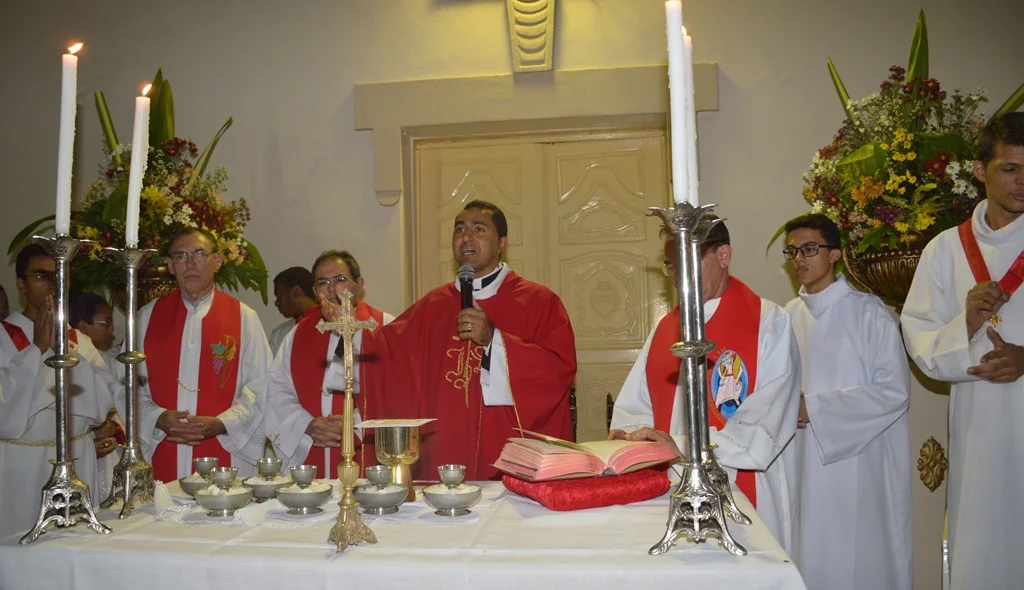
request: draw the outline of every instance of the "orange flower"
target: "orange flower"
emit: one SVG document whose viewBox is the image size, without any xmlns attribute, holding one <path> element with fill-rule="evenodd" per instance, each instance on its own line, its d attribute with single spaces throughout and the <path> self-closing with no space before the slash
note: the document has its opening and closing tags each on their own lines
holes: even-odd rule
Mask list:
<svg viewBox="0 0 1024 590">
<path fill-rule="evenodd" d="M 877 181 L 872 177 L 866 175 L 862 180 L 860 188 L 856 187 L 851 190 L 851 197 L 861 208 L 865 208 L 868 202 L 876 199 L 882 195 L 885 189 L 885 184 Z"/>
</svg>

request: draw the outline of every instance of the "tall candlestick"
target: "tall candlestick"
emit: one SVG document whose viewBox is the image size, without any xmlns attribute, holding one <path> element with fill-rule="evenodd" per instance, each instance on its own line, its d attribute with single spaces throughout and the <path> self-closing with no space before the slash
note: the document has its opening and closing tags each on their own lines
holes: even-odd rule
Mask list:
<svg viewBox="0 0 1024 590">
<path fill-rule="evenodd" d="M 687 177 L 687 201 L 694 206 L 699 206 L 698 187 L 696 113 L 693 75 L 692 40 L 686 33 L 686 27 L 682 27 L 682 34 L 684 51 L 683 68 L 686 76 L 685 93 L 686 105 L 685 112 L 685 136 Z"/>
<path fill-rule="evenodd" d="M 55 228 L 58 235 L 67 235 L 70 231 L 71 184 L 77 98 L 77 66 L 78 58 L 74 54 L 82 48 L 83 43 L 76 43 L 68 48 L 68 53 L 62 56 L 62 86 L 58 153 Z"/>
<path fill-rule="evenodd" d="M 142 95 L 136 98 L 133 134 L 125 227 L 126 247 L 135 248 L 138 244 L 138 233 L 140 206 L 140 196 L 142 188 L 143 178 L 148 162 L 148 139 L 150 104 L 150 99 L 146 95 L 150 88 L 149 84 L 142 90 Z"/>
<path fill-rule="evenodd" d="M 681 3 L 677 0 L 668 0 L 665 5 L 666 12 L 670 98 L 670 113 L 673 195 L 674 203 L 688 202 L 694 206 L 698 205 L 696 189 L 696 157 L 694 104 L 693 99 L 692 46 L 683 26 Z"/>
</svg>

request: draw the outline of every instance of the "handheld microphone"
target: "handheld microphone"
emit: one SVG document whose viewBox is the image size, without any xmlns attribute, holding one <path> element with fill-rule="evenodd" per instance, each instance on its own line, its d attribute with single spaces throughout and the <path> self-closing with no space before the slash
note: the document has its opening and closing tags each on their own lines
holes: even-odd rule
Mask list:
<svg viewBox="0 0 1024 590">
<path fill-rule="evenodd" d="M 459 270 L 457 276 L 460 285 L 461 297 L 461 308 L 464 309 L 473 307 L 473 282 L 475 271 L 471 265 L 463 265 Z"/>
</svg>

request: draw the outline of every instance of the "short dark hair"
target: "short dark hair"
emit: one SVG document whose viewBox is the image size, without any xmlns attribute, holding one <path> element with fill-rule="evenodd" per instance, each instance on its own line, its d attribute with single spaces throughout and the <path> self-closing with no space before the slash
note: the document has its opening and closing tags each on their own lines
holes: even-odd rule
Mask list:
<svg viewBox="0 0 1024 590">
<path fill-rule="evenodd" d="M 194 234 L 200 234 L 209 240 L 213 247 L 213 253 L 219 252 L 217 240 L 212 233 L 205 229 L 197 227 L 190 227 L 178 231 L 171 236 L 167 242 L 164 254 L 169 257 L 171 253 L 170 251 L 174 243 L 179 239 L 186 236 Z"/>
<path fill-rule="evenodd" d="M 311 277 L 315 275 L 316 268 L 323 262 L 330 259 L 339 259 L 345 262 L 349 268 L 352 275 L 352 280 L 358 280 L 361 276 L 359 264 L 353 255 L 346 250 L 340 250 L 332 249 L 324 252 L 319 255 L 313 264 L 310 271 Z"/>
<path fill-rule="evenodd" d="M 792 232 L 798 229 L 809 229 L 819 231 L 825 241 L 827 246 L 838 249 L 842 247 L 840 230 L 833 220 L 823 214 L 811 213 L 794 218 L 785 224 L 784 230 L 787 235 Z"/>
<path fill-rule="evenodd" d="M 991 161 L 995 154 L 996 146 L 1000 143 L 1008 145 L 1024 147 L 1024 112 L 1011 112 L 993 117 L 983 128 L 980 135 L 978 159 L 986 165 Z"/>
<path fill-rule="evenodd" d="M 723 219 L 713 227 L 704 241 L 701 245 L 701 255 L 702 257 L 709 252 L 713 252 L 723 245 L 731 245 L 730 236 L 729 232 Z M 675 239 L 675 234 L 669 230 L 667 226 L 662 225 L 659 231 L 659 235 L 664 239 L 670 238 Z M 720 219 L 716 214 L 705 214 L 705 219 L 712 220 L 716 220 Z"/>
<path fill-rule="evenodd" d="M 19 252 L 16 258 L 16 277 L 20 279 L 26 279 L 29 262 L 32 258 L 40 256 L 49 258 L 50 257 L 45 248 L 41 245 L 37 243 L 30 243 L 22 248 Z"/>
<path fill-rule="evenodd" d="M 274 285 L 280 284 L 289 289 L 297 286 L 301 288 L 303 293 L 307 296 L 315 299 L 315 295 L 313 289 L 313 276 L 310 270 L 297 266 L 293 266 L 277 274 L 273 280 Z"/>
<path fill-rule="evenodd" d="M 72 327 L 76 327 L 80 321 L 90 322 L 98 309 L 102 304 L 110 307 L 107 301 L 101 296 L 95 293 L 85 291 L 75 294 L 72 298 L 69 305 L 69 321 Z"/>
<path fill-rule="evenodd" d="M 479 200 L 472 200 L 464 206 L 463 211 L 470 210 L 481 210 L 491 213 L 491 218 L 496 228 L 499 238 L 507 237 L 508 231 L 508 226 L 506 217 L 502 210 L 496 205 L 487 201 Z"/>
</svg>

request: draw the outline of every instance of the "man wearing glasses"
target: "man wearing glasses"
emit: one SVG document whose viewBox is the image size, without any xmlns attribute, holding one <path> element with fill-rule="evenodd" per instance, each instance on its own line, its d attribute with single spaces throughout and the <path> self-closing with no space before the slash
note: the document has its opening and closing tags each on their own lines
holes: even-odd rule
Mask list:
<svg viewBox="0 0 1024 590">
<path fill-rule="evenodd" d="M 795 432 L 799 397 L 799 358 L 788 315 L 775 303 L 762 299 L 738 279 L 728 274 L 732 253 L 729 232 L 723 222 L 715 226 L 702 246 L 702 277 L 706 338 L 717 346 L 708 356 L 710 442 L 718 445 L 716 456 L 740 490 L 744 493 L 784 549 L 790 548 L 792 517 L 790 506 L 791 482 L 786 478 L 790 452 L 783 453 Z M 674 405 L 685 380 L 679 360 L 668 351 L 680 336 L 680 313 L 678 304 L 653 330 L 622 387 L 615 404 L 609 439 L 658 440 L 681 446 L 685 431 L 682 410 Z M 665 272 L 676 285 L 677 248 L 674 234 L 665 235 Z"/>
<path fill-rule="evenodd" d="M 341 460 L 340 450 L 342 435 L 344 396 L 328 385 L 344 379 L 333 376 L 338 364 L 332 362 L 341 337 L 334 332 L 321 333 L 316 327 L 320 319 L 333 320 L 326 317 L 318 304 L 303 313 L 296 325 L 285 337 L 266 378 L 268 412 L 266 430 L 281 457 L 290 465 L 303 464 L 317 465 L 322 477 L 333 477 Z M 379 326 L 390 323 L 395 317 L 369 306 L 363 299 L 365 282 L 356 259 L 349 251 L 330 250 L 321 254 L 312 265 L 312 272 L 315 295 L 319 301 L 340 306 L 342 293 L 349 291 L 355 298 L 354 314 L 357 320 L 364 321 L 373 318 Z M 366 445 L 359 445 L 357 460 L 362 467 L 367 467 L 366 459 L 374 460 L 374 451 Z M 353 419 L 357 423 L 361 414 L 358 403 Z"/>
<path fill-rule="evenodd" d="M 802 287 L 797 298 L 787 304 L 800 352 L 803 370 L 799 417 L 795 439 L 794 538 L 791 554 L 809 588 L 849 589 L 869 588 L 912 589 L 912 503 L 908 412 L 910 376 L 897 321 L 877 296 L 854 290 L 834 269 L 841 256 L 839 228 L 825 215 L 809 214 L 786 223 L 787 246 L 783 251 Z"/>
<path fill-rule="evenodd" d="M 145 454 L 151 457 L 155 479 L 166 482 L 191 474 L 193 457 L 219 457 L 219 465 L 238 467 L 240 476 L 252 475 L 254 461 L 263 455 L 263 402 L 245 388 L 245 384 L 264 376 L 270 361 L 270 351 L 262 325 L 254 311 L 234 298 L 214 288 L 214 278 L 223 261 L 215 240 L 206 230 L 192 228 L 173 237 L 168 243 L 167 260 L 179 288 L 142 308 L 137 316 L 140 349 L 148 357 L 140 367 L 139 412 L 139 432 Z"/>
<path fill-rule="evenodd" d="M 10 315 L 3 323 L 0 332 L 0 475 L 0 537 L 31 527 L 39 508 L 40 492 L 52 471 L 48 461 L 55 459 L 54 371 L 42 362 L 51 355 L 54 342 L 54 319 L 55 263 L 40 245 L 31 244 L 20 251 L 16 260 L 17 287 L 26 300 L 25 310 Z M 69 332 L 69 350 L 83 361 L 69 371 L 71 391 L 75 394 L 70 396 L 70 455 L 77 459 L 76 472 L 90 487 L 93 503 L 97 505 L 103 498 L 97 479 L 97 455 L 93 440 L 93 428 L 104 423 L 109 409 L 113 406 L 113 380 L 96 348 L 85 334 L 64 326 Z"/>
</svg>

